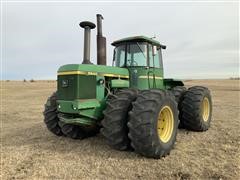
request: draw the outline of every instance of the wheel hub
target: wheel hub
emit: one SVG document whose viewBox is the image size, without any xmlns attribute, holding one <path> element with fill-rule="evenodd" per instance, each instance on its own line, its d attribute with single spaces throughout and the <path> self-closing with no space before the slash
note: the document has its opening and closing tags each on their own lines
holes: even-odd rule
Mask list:
<svg viewBox="0 0 240 180">
<path fill-rule="evenodd" d="M 202 104 L 202 117 L 205 122 L 208 121 L 210 112 L 210 105 L 209 101 L 207 97 L 204 97 Z"/>
<path fill-rule="evenodd" d="M 158 117 L 158 135 L 161 141 L 163 141 L 165 143 L 169 141 L 172 135 L 173 131 L 174 124 L 174 120 L 173 113 L 170 107 L 168 106 L 164 106 L 160 111 Z"/>
</svg>

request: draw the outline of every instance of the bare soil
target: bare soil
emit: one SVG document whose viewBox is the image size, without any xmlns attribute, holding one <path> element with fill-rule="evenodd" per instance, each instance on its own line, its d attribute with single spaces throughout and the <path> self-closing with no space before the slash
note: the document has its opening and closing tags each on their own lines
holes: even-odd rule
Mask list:
<svg viewBox="0 0 240 180">
<path fill-rule="evenodd" d="M 170 155 L 159 160 L 146 158 L 133 152 L 122 152 L 111 149 L 100 134 L 95 137 L 82 140 L 73 140 L 68 138 L 55 136 L 48 131 L 43 122 L 43 106 L 47 98 L 56 88 L 56 81 L 19 82 L 19 81 L 2 82 L 1 133 L 1 179 L 240 179 L 240 80 L 194 80 L 185 82 L 187 86 L 198 85 L 203 85 L 209 87 L 212 93 L 213 103 L 213 115 L 211 127 L 207 132 L 194 132 L 183 130 L 178 130 L 177 142 Z"/>
</svg>

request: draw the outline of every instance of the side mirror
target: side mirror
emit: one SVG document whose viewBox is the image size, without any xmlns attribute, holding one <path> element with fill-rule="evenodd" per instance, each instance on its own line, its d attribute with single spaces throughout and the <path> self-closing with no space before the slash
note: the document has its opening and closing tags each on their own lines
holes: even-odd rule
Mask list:
<svg viewBox="0 0 240 180">
<path fill-rule="evenodd" d="M 153 56 L 157 55 L 157 46 L 153 46 Z"/>
<path fill-rule="evenodd" d="M 112 66 L 114 66 L 116 53 L 116 50 L 114 48 L 113 57 Z"/>
<path fill-rule="evenodd" d="M 116 51 L 116 49 L 114 49 L 113 56 L 113 61 L 115 61 Z"/>
</svg>

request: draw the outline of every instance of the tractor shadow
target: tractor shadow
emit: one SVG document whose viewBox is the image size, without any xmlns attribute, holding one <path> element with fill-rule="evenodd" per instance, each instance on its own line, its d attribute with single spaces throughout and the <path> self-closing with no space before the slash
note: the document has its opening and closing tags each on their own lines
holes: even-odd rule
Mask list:
<svg viewBox="0 0 240 180">
<path fill-rule="evenodd" d="M 100 133 L 93 137 L 91 137 L 81 140 L 77 139 L 77 140 L 62 136 L 57 136 L 48 131 L 43 122 L 36 122 L 38 123 L 25 125 L 19 124 L 19 128 L 13 128 L 4 133 L 3 134 L 2 139 L 3 151 L 5 147 L 11 147 L 11 149 L 15 149 L 16 151 L 21 148 L 35 152 L 46 154 L 51 153 L 57 153 L 62 155 L 71 153 L 75 156 L 82 156 L 82 154 L 87 154 L 88 156 L 104 158 L 124 159 L 128 159 L 145 158 L 141 156 L 130 150 L 126 151 L 120 151 L 112 149 L 107 143 L 104 138 Z M 184 129 L 178 129 L 178 137 L 189 134 L 190 132 Z"/>
<path fill-rule="evenodd" d="M 75 156 L 82 156 L 83 154 L 87 154 L 87 156 L 99 157 L 103 158 L 126 159 L 133 159 L 141 157 L 132 151 L 119 151 L 115 150 L 108 146 L 106 141 L 100 133 L 93 137 L 91 137 L 81 140 L 77 139 L 77 140 L 62 136 L 57 136 L 48 131 L 44 124 L 45 123 L 40 122 L 33 125 L 26 127 L 20 127 L 16 129 L 11 130 L 3 134 L 2 139 L 3 151 L 4 147 L 18 150 L 18 148 L 23 148 L 27 150 L 33 151 L 37 151 L 44 154 L 51 153 L 57 153 L 62 155 L 71 153 Z"/>
</svg>

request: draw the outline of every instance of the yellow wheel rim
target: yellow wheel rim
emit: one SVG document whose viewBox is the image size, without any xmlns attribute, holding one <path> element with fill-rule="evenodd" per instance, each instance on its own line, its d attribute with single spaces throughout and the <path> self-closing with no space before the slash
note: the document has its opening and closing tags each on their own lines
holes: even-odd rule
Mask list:
<svg viewBox="0 0 240 180">
<path fill-rule="evenodd" d="M 203 100 L 202 105 L 202 117 L 205 122 L 208 121 L 210 112 L 210 105 L 209 100 L 206 96 Z"/>
<path fill-rule="evenodd" d="M 174 118 L 172 110 L 169 106 L 164 106 L 160 111 L 158 117 L 158 125 L 157 123 L 158 129 L 158 135 L 161 141 L 165 143 L 169 141 L 172 136 L 174 125 Z"/>
</svg>

